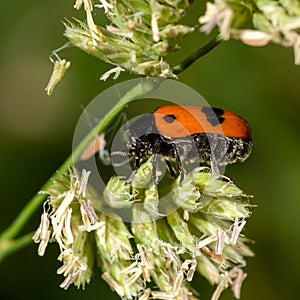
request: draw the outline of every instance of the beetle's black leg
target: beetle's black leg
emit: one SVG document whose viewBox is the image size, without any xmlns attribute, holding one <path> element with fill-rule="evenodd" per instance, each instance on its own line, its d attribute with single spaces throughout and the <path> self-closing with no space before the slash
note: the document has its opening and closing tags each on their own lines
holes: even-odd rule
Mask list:
<svg viewBox="0 0 300 300">
<path fill-rule="evenodd" d="M 132 183 L 130 182 L 134 179 L 133 178 L 137 171 L 140 166 L 140 162 L 141 158 L 135 154 L 134 159 L 134 168 L 130 176 L 127 180 L 126 182 L 128 183 Z"/>
<path fill-rule="evenodd" d="M 172 166 L 170 161 L 166 159 L 165 161 L 166 161 L 167 168 L 171 176 L 171 177 L 176 178 L 176 171 Z"/>
<path fill-rule="evenodd" d="M 217 163 L 216 158 L 213 152 L 212 151 L 210 158 L 211 169 L 211 173 L 214 174 L 219 175 L 220 173 L 220 171 Z"/>
<path fill-rule="evenodd" d="M 220 173 L 219 168 L 217 162 L 217 158 L 215 154 L 216 149 L 217 145 L 217 141 L 213 139 L 211 139 L 210 142 L 210 155 L 211 173 L 214 174 L 219 175 Z"/>
<path fill-rule="evenodd" d="M 176 164 L 178 167 L 179 174 L 180 178 L 180 183 L 182 182 L 184 178 L 185 172 L 182 162 L 180 158 L 180 156 L 178 152 L 178 150 L 176 146 L 176 144 L 172 143 L 171 146 L 172 144 L 172 149 L 173 151 L 172 155 L 175 159 Z"/>
<path fill-rule="evenodd" d="M 178 163 L 179 173 L 180 179 L 179 183 L 182 183 L 183 180 L 185 175 L 185 171 L 181 163 L 180 159 L 179 158 Z"/>
<path fill-rule="evenodd" d="M 155 152 L 153 156 L 152 167 L 152 179 L 155 185 L 157 185 L 158 181 L 157 172 L 157 160 L 158 154 L 156 153 Z"/>
</svg>

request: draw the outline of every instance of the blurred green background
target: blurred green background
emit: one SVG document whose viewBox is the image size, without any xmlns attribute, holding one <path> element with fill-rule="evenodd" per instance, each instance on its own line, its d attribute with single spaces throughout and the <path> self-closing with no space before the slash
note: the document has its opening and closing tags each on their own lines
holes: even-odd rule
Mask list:
<svg viewBox="0 0 300 300">
<path fill-rule="evenodd" d="M 292 49 L 286 49 L 273 45 L 262 48 L 251 48 L 233 40 L 223 44 L 181 74 L 179 80 L 201 93 L 211 105 L 233 110 L 249 121 L 253 130 L 254 148 L 250 159 L 243 163 L 228 167 L 226 171 L 246 192 L 254 195 L 254 203 L 258 205 L 247 225 L 246 234 L 257 241 L 253 248 L 257 256 L 248 260 L 247 272 L 248 277 L 243 286 L 242 300 L 285 299 L 298 299 L 300 261 L 298 257 L 300 242 L 300 191 L 299 187 L 300 145 L 299 131 L 300 127 L 300 66 L 294 66 Z M 1 2 L 0 93 L 0 121 L 1 211 L 0 226 L 3 231 L 31 197 L 64 160 L 71 151 L 74 127 L 83 109 L 97 94 L 117 82 L 110 80 L 101 83 L 98 78 L 111 67 L 75 49 L 64 50 L 60 56 L 70 59 L 73 63 L 62 83 L 58 86 L 52 97 L 47 97 L 44 88 L 50 75 L 52 66 L 48 59 L 50 52 L 64 43 L 62 19 L 67 17 L 83 15 L 73 10 L 74 1 L 41 1 L 33 0 L 23 1 Z M 91 284 L 83 291 L 71 287 L 67 292 L 58 287 L 64 278 L 55 274 L 59 264 L 56 259 L 58 252 L 56 245 L 51 245 L 43 258 L 37 257 L 37 245 L 32 245 L 5 260 L 0 267 L 1 299 L 79 299 L 118 299 L 100 279 L 100 273 L 96 274 Z M 200 34 L 196 33 L 184 41 L 183 57 L 197 48 Z M 208 299 L 211 291 L 206 283 L 199 281 L 201 299 Z M 31 231 L 38 226 L 41 209 L 26 227 L 24 233 Z M 194 21 L 199 13 L 199 5 L 195 5 L 187 17 Z M 228 290 L 221 299 L 234 299 Z M 122 74 L 118 82 L 132 77 Z"/>
</svg>

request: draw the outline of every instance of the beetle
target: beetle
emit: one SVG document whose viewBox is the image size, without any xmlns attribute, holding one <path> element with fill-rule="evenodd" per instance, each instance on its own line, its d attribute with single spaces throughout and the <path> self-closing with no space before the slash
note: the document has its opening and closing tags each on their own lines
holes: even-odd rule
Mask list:
<svg viewBox="0 0 300 300">
<path fill-rule="evenodd" d="M 230 111 L 218 108 L 214 108 L 206 106 L 188 106 L 170 105 L 168 106 L 160 106 L 153 112 L 139 117 L 130 125 L 127 134 L 129 155 L 134 158 L 134 170 L 138 169 L 145 159 L 154 154 L 153 166 L 156 167 L 157 158 L 158 154 L 164 157 L 171 176 L 175 177 L 179 173 L 182 179 L 185 171 L 185 163 L 199 162 L 199 164 L 210 164 L 213 172 L 218 172 L 218 166 L 241 162 L 247 159 L 250 154 L 252 147 L 252 142 L 250 126 L 242 117 Z"/>
</svg>

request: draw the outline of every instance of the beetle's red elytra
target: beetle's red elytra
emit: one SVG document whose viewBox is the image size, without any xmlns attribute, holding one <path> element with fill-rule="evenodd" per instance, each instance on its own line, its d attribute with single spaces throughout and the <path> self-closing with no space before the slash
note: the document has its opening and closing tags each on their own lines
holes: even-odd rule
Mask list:
<svg viewBox="0 0 300 300">
<path fill-rule="evenodd" d="M 183 138 L 181 137 L 197 134 L 218 134 L 233 138 L 240 138 L 249 139 L 251 138 L 250 129 L 246 121 L 236 114 L 226 110 L 215 108 L 196 106 L 161 106 L 154 113 L 154 118 L 156 127 L 159 133 L 170 138 Z"/>
</svg>

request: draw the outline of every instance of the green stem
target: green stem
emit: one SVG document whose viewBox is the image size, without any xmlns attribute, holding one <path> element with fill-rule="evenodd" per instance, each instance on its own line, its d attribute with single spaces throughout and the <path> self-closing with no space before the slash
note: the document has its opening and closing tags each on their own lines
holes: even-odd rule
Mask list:
<svg viewBox="0 0 300 300">
<path fill-rule="evenodd" d="M 67 171 L 69 167 L 75 164 L 79 159 L 79 157 L 96 135 L 102 133 L 112 121 L 123 109 L 130 101 L 149 92 L 155 88 L 153 81 L 145 80 L 127 92 L 117 103 L 104 117 L 88 134 L 59 168 L 58 171 L 63 172 Z M 5 253 L 12 253 L 16 247 L 15 243 L 23 239 L 13 240 L 13 239 L 20 231 L 33 214 L 35 210 L 39 208 L 48 195 L 42 194 L 36 194 L 27 204 L 6 230 L 1 233 L 0 238 L 0 258 L 4 257 Z M 56 171 L 45 183 L 41 188 L 41 190 L 46 190 L 51 183 L 53 177 L 54 179 L 58 174 Z M 26 243 L 20 244 L 20 248 L 26 245 Z M 24 236 L 24 238 L 27 242 L 28 235 Z"/>
<path fill-rule="evenodd" d="M 172 69 L 174 74 L 178 74 L 185 70 L 186 69 L 197 60 L 212 50 L 222 42 L 222 39 L 220 35 L 217 35 L 217 36 L 205 45 L 197 50 L 183 61 Z"/>
<path fill-rule="evenodd" d="M 27 246 L 32 243 L 32 237 L 34 233 L 32 232 L 25 235 L 20 238 L 13 240 L 1 240 L 0 247 L 0 262 L 1 262 L 8 256 Z"/>
</svg>

